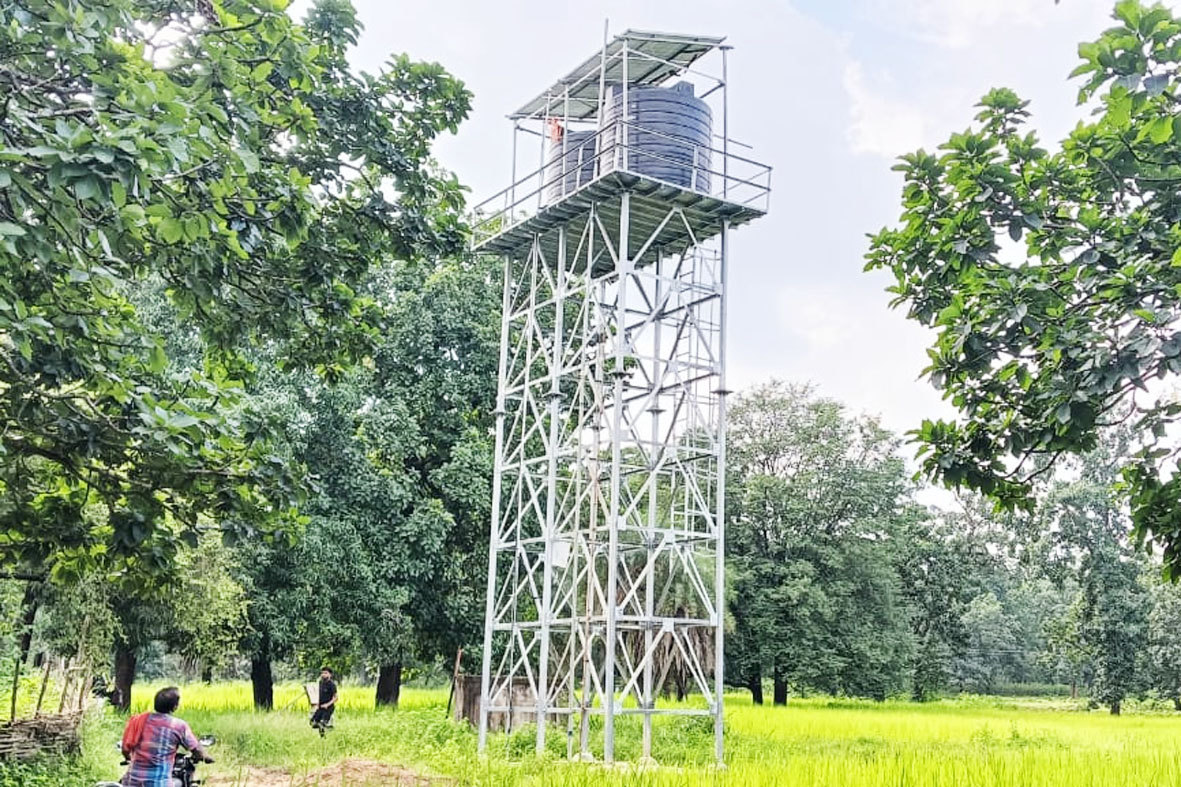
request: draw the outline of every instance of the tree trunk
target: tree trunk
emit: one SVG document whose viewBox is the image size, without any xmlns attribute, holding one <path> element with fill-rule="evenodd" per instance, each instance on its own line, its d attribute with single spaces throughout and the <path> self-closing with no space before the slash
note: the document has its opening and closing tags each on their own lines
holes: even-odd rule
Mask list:
<svg viewBox="0 0 1181 787">
<path fill-rule="evenodd" d="M 1173 697 L 1174 711 L 1181 711 L 1181 696 Z"/>
<path fill-rule="evenodd" d="M 1111 715 L 1120 715 L 1121 707 L 1121 700 L 1116 700 L 1111 703 L 1110 710 Z"/>
<path fill-rule="evenodd" d="M 760 672 L 757 671 L 748 677 L 748 687 L 751 693 L 753 704 L 762 706 L 764 703 L 762 677 Z"/>
<path fill-rule="evenodd" d="M 22 666 L 26 664 L 31 647 L 34 626 L 39 605 L 37 595 L 38 584 L 29 582 L 26 586 L 21 607 L 23 613 L 21 623 L 21 631 L 19 641 L 19 664 Z"/>
<path fill-rule="evenodd" d="M 676 702 L 684 702 L 687 697 L 687 684 L 685 672 L 679 668 L 674 670 L 674 680 L 676 692 Z"/>
<path fill-rule="evenodd" d="M 121 639 L 116 642 L 115 663 L 115 686 L 116 694 L 114 701 L 116 708 L 122 712 L 129 711 L 131 704 L 131 693 L 136 673 L 137 659 L 137 651 Z"/>
<path fill-rule="evenodd" d="M 251 678 L 254 706 L 257 711 L 271 711 L 274 705 L 273 694 L 273 679 L 269 654 L 264 650 L 251 659 Z"/>
<path fill-rule="evenodd" d="M 779 706 L 786 705 L 788 697 L 788 688 L 787 683 L 784 677 L 780 675 L 774 676 L 773 697 L 773 701 L 774 705 Z"/>
<path fill-rule="evenodd" d="M 211 684 L 213 680 L 213 669 L 211 665 L 206 664 L 202 666 L 201 679 L 204 684 Z"/>
<path fill-rule="evenodd" d="M 388 706 L 397 707 L 399 701 L 402 676 L 402 664 L 400 661 L 381 665 L 376 690 L 376 707 Z"/>
<path fill-rule="evenodd" d="M 1076 699 L 1078 698 L 1077 685 L 1077 681 L 1072 678 L 1070 686 L 1070 696 L 1072 700 Z"/>
</svg>

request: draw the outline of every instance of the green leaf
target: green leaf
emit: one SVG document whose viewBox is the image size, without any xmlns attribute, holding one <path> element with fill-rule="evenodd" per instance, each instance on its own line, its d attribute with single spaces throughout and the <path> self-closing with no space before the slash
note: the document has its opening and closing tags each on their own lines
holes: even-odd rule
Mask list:
<svg viewBox="0 0 1181 787">
<path fill-rule="evenodd" d="M 1132 313 L 1139 317 L 1146 322 L 1154 325 L 1157 321 L 1155 313 L 1147 309 L 1141 309 L 1134 309 Z"/>
<path fill-rule="evenodd" d="M 25 228 L 10 222 L 0 222 L 0 236 L 7 236 L 20 237 L 27 234 Z"/>
<path fill-rule="evenodd" d="M 93 199 L 101 195 L 102 191 L 101 185 L 99 179 L 95 176 L 91 175 L 80 179 L 74 183 L 74 190 L 76 195 L 79 199 L 86 200 Z"/>
<path fill-rule="evenodd" d="M 245 148 L 238 149 L 238 155 L 247 173 L 253 174 L 259 170 L 259 160 L 253 151 Z"/>
<path fill-rule="evenodd" d="M 126 204 L 127 198 L 126 190 L 122 183 L 116 180 L 111 183 L 111 194 L 112 200 L 116 208 L 121 208 Z"/>
<path fill-rule="evenodd" d="M 1174 118 L 1170 117 L 1160 117 L 1153 120 L 1147 127 L 1147 133 L 1152 142 L 1156 144 L 1162 144 L 1170 140 L 1173 135 L 1173 126 Z"/>
<path fill-rule="evenodd" d="M 257 65 L 251 72 L 251 78 L 257 82 L 263 82 L 272 73 L 274 66 L 272 62 L 268 60 Z"/>
<path fill-rule="evenodd" d="M 171 419 L 171 425 L 177 428 L 182 429 L 197 425 L 201 422 L 190 414 L 182 413 L 175 416 Z"/>
<path fill-rule="evenodd" d="M 167 356 L 161 343 L 158 342 L 153 344 L 149 351 L 149 368 L 153 373 L 160 374 L 167 368 L 168 360 Z"/>
<path fill-rule="evenodd" d="M 1112 91 L 1108 104 L 1107 118 L 1110 123 L 1118 129 L 1125 129 L 1129 127 L 1130 123 L 1132 104 L 1132 96 L 1120 88 L 1118 95 L 1116 90 Z"/>
<path fill-rule="evenodd" d="M 183 237 L 184 229 L 182 222 L 169 216 L 168 218 L 162 219 L 157 228 L 159 236 L 164 242 L 171 244 L 177 243 Z"/>
</svg>

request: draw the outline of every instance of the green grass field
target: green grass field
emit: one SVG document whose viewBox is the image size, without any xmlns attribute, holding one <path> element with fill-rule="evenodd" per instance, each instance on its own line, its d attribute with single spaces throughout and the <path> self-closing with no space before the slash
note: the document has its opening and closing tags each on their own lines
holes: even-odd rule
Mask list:
<svg viewBox="0 0 1181 787">
<path fill-rule="evenodd" d="M 406 689 L 398 712 L 374 712 L 370 688 L 345 688 L 335 729 L 323 741 L 310 730 L 299 687 L 281 686 L 276 693 L 277 712 L 265 715 L 251 712 L 248 684 L 184 687 L 181 714 L 199 734 L 216 734 L 218 764 L 205 770 L 211 787 L 341 784 L 340 776 L 328 781 L 343 760 L 374 767 L 355 771 L 344 783 L 355 787 L 394 783 L 393 771 L 379 771 L 377 763 L 394 764 L 444 783 L 480 785 L 791 785 L 831 787 L 961 785 L 1024 787 L 1181 784 L 1181 716 L 1137 711 L 1115 718 L 1102 711 L 1088 712 L 1067 701 L 967 698 L 919 705 L 903 702 L 876 703 L 822 698 L 795 700 L 786 708 L 754 707 L 741 695 L 727 701 L 727 769 L 721 773 L 710 767 L 712 739 L 701 719 L 664 719 L 657 727 L 656 748 L 661 767 L 645 771 L 566 763 L 564 731 L 553 733 L 550 756 L 539 761 L 532 755 L 533 730 L 494 737 L 488 759 L 476 757 L 474 731 L 445 719 L 446 691 Z M 97 776 L 116 777 L 120 720 L 112 715 L 90 725 L 83 759 L 17 773 L 0 769 L 0 785 L 85 784 Z M 639 757 L 638 725 L 623 727 L 618 748 L 622 760 Z M 136 706 L 145 707 L 153 687 L 137 687 Z"/>
</svg>

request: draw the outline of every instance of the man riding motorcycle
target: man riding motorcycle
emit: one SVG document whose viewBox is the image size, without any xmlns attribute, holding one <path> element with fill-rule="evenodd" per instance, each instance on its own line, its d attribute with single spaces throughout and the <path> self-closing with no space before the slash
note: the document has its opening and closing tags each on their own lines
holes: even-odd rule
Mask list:
<svg viewBox="0 0 1181 787">
<path fill-rule="evenodd" d="M 196 761 L 213 762 L 187 724 L 172 715 L 179 707 L 180 693 L 176 687 L 167 687 L 156 693 L 154 700 L 154 713 L 141 714 L 129 720 L 122 744 L 123 756 L 130 761 L 130 766 L 122 781 L 124 787 L 172 787 L 174 762 L 180 745 L 190 751 Z"/>
</svg>

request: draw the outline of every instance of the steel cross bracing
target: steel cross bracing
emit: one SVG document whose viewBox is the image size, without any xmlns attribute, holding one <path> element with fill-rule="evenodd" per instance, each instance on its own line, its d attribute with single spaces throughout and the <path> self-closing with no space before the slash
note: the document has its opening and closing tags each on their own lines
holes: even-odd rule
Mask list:
<svg viewBox="0 0 1181 787">
<path fill-rule="evenodd" d="M 498 714 L 511 726 L 535 722 L 539 752 L 553 723 L 565 725 L 568 754 L 591 756 L 590 717 L 603 715 L 603 759 L 613 761 L 616 718 L 640 715 L 644 757 L 652 753 L 652 716 L 663 714 L 712 714 L 721 753 L 721 631 L 725 418 L 723 326 L 727 223 L 720 217 L 707 240 L 675 203 L 659 221 L 632 222 L 632 194 L 624 190 L 566 223 L 535 232 L 531 241 L 506 256 L 491 549 L 479 743 L 485 745 L 490 715 Z M 671 669 L 685 676 L 698 701 L 676 708 L 658 706 L 655 699 Z M 676 249 L 658 246 L 670 223 L 685 228 Z"/>
</svg>

